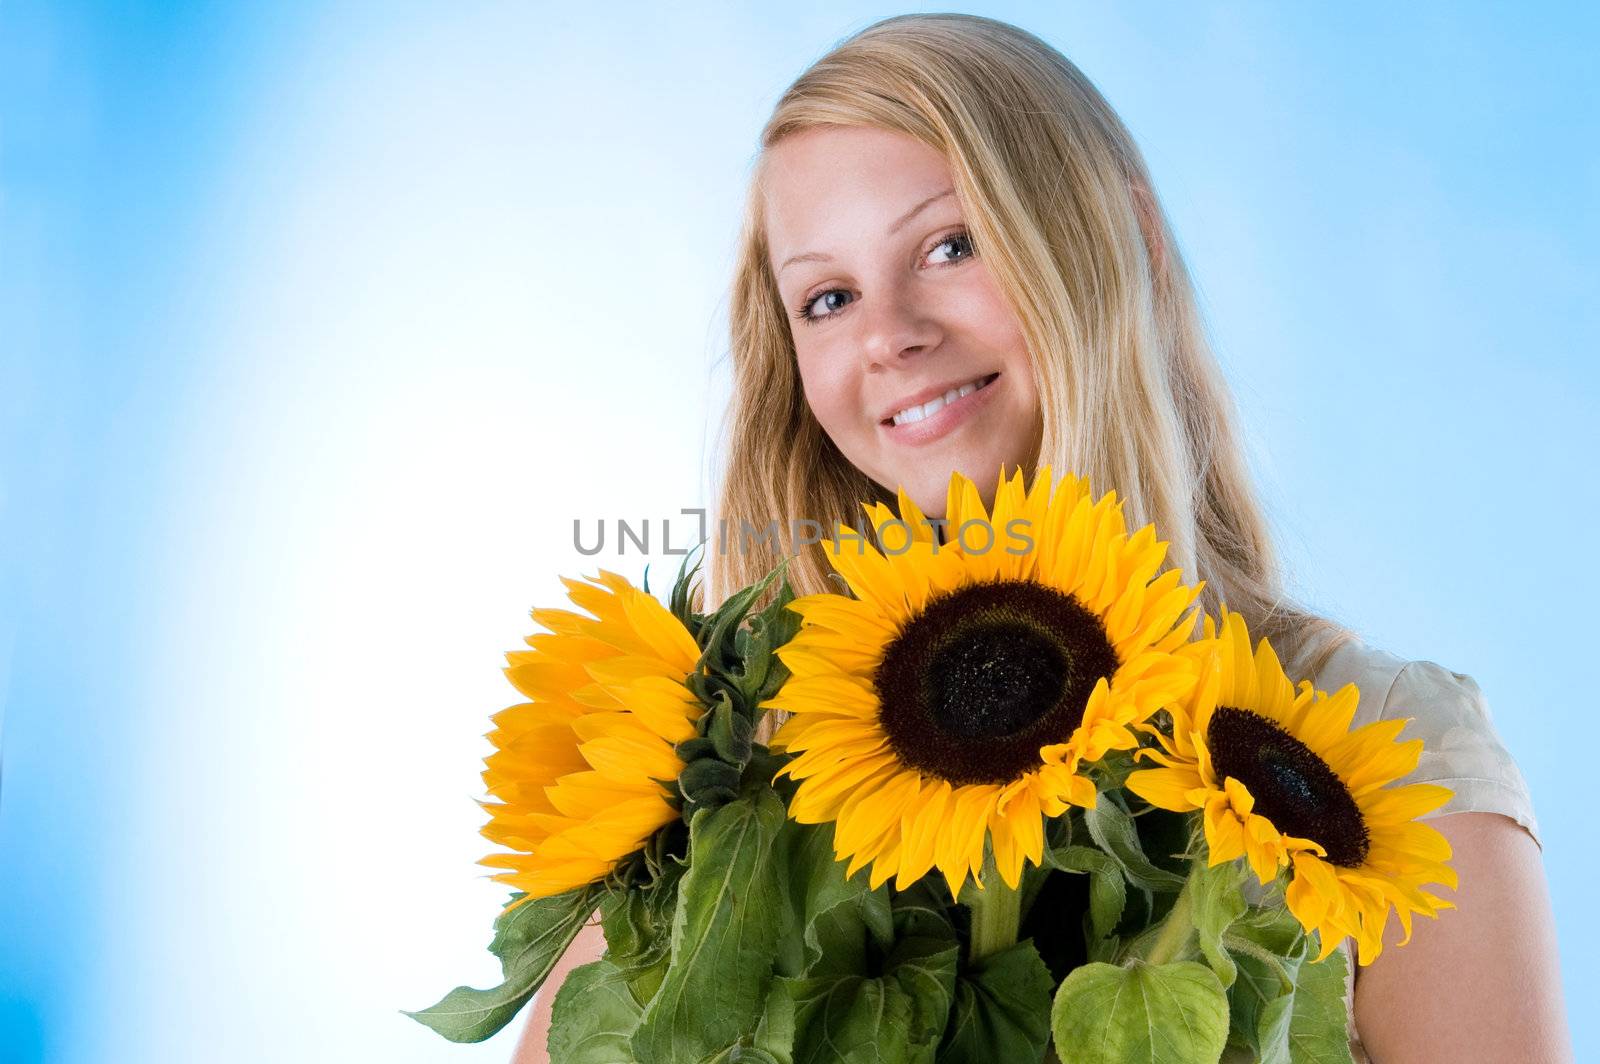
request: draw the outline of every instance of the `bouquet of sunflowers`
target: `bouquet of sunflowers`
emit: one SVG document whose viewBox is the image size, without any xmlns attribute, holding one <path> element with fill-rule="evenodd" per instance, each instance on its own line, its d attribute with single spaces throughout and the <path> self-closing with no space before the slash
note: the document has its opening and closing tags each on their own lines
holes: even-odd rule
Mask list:
<svg viewBox="0 0 1600 1064">
<path fill-rule="evenodd" d="M 1403 719 L 1351 729 L 1359 694 L 1353 684 L 1331 695 L 1290 679 L 1266 639 L 1253 646 L 1241 616 L 1203 617 L 1151 525 L 1130 534 L 1114 491 L 1095 499 L 1086 480 L 1041 470 L 1032 485 L 1002 476 L 990 511 L 969 479 L 952 476 L 942 537 L 902 491 L 897 508 L 866 506 L 873 540 L 841 526 L 830 559 L 851 593 L 793 596 L 780 569 L 704 616 L 691 607 L 692 568 L 680 574 L 667 605 L 613 573 L 566 584 L 579 611 L 535 609 L 542 630 L 509 656 L 508 678 L 529 700 L 494 717 L 485 835 L 506 850 L 484 859 L 514 891 L 490 943 L 505 977 L 492 991 L 460 987 L 414 1017 L 453 1041 L 480 1041 L 504 1026 L 537 990 L 582 925 L 598 911 L 608 948 L 601 959 L 573 971 L 556 996 L 548 1049 L 556 1064 L 1071 1061 L 1091 1064 L 1349 1061 L 1343 939 L 1353 938 L 1362 964 L 1378 955 L 1392 909 L 1409 937 L 1412 916 L 1451 907 L 1424 886 L 1457 884 L 1445 838 L 1416 820 L 1451 796 L 1438 785 L 1393 785 L 1416 766 L 1422 742 L 1397 740 Z M 785 715 L 769 744 L 754 741 L 763 714 Z"/>
</svg>

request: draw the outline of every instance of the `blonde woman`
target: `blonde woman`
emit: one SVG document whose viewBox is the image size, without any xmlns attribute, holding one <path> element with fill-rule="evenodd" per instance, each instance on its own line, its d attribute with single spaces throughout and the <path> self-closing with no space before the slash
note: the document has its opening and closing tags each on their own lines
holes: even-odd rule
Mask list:
<svg viewBox="0 0 1600 1064">
<path fill-rule="evenodd" d="M 764 130 L 748 202 L 730 308 L 734 391 L 718 515 L 728 532 L 710 556 L 712 601 L 766 573 L 788 545 L 739 533 L 804 520 L 858 522 L 860 500 L 890 500 L 900 484 L 928 516 L 942 515 L 952 469 L 991 489 L 1001 466 L 1075 471 L 1122 496 L 1131 528 L 1153 520 L 1170 544 L 1169 563 L 1206 582 L 1203 604 L 1215 615 L 1224 601 L 1278 648 L 1291 673 L 1330 691 L 1354 680 L 1363 692 L 1357 724 L 1395 714 L 1415 718 L 1405 734 L 1429 745 L 1411 781 L 1440 781 L 1456 792 L 1433 823 L 1451 842 L 1461 884 L 1444 919 L 1421 922 L 1406 949 L 1385 949 L 1370 967 L 1351 966 L 1352 1055 L 1384 1064 L 1480 1061 L 1554 1062 L 1570 1059 L 1549 903 L 1530 797 L 1472 679 L 1428 661 L 1402 661 L 1286 600 L 1272 540 L 1247 472 L 1231 396 L 1206 342 L 1189 278 L 1134 141 L 1102 96 L 1070 62 L 1038 38 L 1004 23 L 964 15 L 911 15 L 880 21 L 837 47 L 790 86 Z M 544 1062 L 550 1000 L 566 971 L 599 955 L 604 941 L 595 927 L 583 932 L 541 994 L 516 1059 Z M 824 548 L 802 546 L 790 572 L 800 594 L 829 588 Z"/>
</svg>

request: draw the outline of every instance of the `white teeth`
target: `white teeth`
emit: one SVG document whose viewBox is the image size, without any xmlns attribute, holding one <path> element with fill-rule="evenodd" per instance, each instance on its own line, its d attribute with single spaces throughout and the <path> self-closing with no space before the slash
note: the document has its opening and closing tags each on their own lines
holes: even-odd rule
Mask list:
<svg viewBox="0 0 1600 1064">
<path fill-rule="evenodd" d="M 892 420 L 895 426 L 917 422 L 934 414 L 945 405 L 974 392 L 980 388 L 980 381 L 987 378 L 981 378 L 977 381 L 970 382 L 918 406 L 911 406 L 895 414 Z"/>
</svg>

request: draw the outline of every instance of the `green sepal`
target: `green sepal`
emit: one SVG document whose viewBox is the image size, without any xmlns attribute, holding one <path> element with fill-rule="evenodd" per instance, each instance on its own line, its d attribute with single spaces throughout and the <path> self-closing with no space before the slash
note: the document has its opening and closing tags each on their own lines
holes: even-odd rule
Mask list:
<svg viewBox="0 0 1600 1064">
<path fill-rule="evenodd" d="M 741 630 L 742 640 L 740 656 L 743 667 L 737 681 L 746 703 L 757 715 L 761 704 L 775 695 L 789 676 L 789 672 L 775 652 L 790 641 L 799 629 L 801 617 L 787 606 L 796 598 L 792 588 L 785 577 L 773 602 L 751 618 L 747 630 Z"/>
<path fill-rule="evenodd" d="M 679 775 L 679 785 L 685 799 L 685 816 L 691 820 L 701 811 L 715 808 L 737 798 L 741 775 L 740 768 L 712 756 L 688 762 Z"/>
<path fill-rule="evenodd" d="M 761 579 L 732 595 L 712 614 L 708 617 L 697 635 L 703 651 L 695 669 L 729 675 L 737 675 L 738 655 L 736 634 L 753 606 L 786 571 L 789 559 L 782 559 L 774 569 Z"/>
<path fill-rule="evenodd" d="M 489 949 L 501 962 L 503 980 L 499 986 L 485 990 L 460 985 L 431 1007 L 406 1014 L 453 1042 L 477 1042 L 486 1039 L 506 1025 L 539 988 L 598 904 L 599 888 L 593 885 L 516 905 L 525 895 L 515 894 L 495 922 L 495 933 Z"/>
<path fill-rule="evenodd" d="M 716 749 L 714 741 L 707 736 L 697 735 L 685 740 L 677 745 L 674 752 L 682 761 L 691 762 L 716 755 Z"/>
<path fill-rule="evenodd" d="M 642 1007 L 653 995 L 665 974 L 670 958 L 671 927 L 676 908 L 677 886 L 684 872 L 684 864 L 670 860 L 652 881 L 640 887 L 612 891 L 601 905 L 602 925 L 607 946 L 606 957 L 629 984 L 636 1002 Z"/>
<path fill-rule="evenodd" d="M 704 620 L 693 611 L 692 603 L 695 580 L 704 557 L 700 550 L 703 544 L 698 544 L 686 553 L 669 597 L 668 607 L 670 612 L 694 635 Z"/>
<path fill-rule="evenodd" d="M 1113 750 L 1106 753 L 1099 761 L 1088 767 L 1088 774 L 1095 784 L 1098 791 L 1114 791 L 1123 788 L 1127 777 L 1139 767 L 1134 758 L 1134 750 Z"/>
<path fill-rule="evenodd" d="M 704 735 L 711 740 L 716 756 L 736 766 L 743 766 L 751 757 L 753 750 L 752 740 L 754 725 L 749 717 L 734 710 L 731 705 L 719 705 L 706 718 Z"/>
<path fill-rule="evenodd" d="M 696 722 L 694 735 L 674 748 L 685 767 L 670 785 L 683 822 L 688 825 L 699 812 L 716 808 L 735 799 L 746 766 L 755 752 L 754 736 L 760 713 L 759 702 L 769 696 L 788 674 L 773 652 L 791 637 L 799 620 L 786 608 L 794 593 L 784 577 L 786 559 L 759 581 L 733 595 L 710 617 L 704 618 L 694 633 L 703 652 L 686 681 L 687 687 L 704 708 Z M 774 601 L 752 617 L 750 611 L 756 601 L 770 589 L 774 581 L 781 581 Z"/>
</svg>

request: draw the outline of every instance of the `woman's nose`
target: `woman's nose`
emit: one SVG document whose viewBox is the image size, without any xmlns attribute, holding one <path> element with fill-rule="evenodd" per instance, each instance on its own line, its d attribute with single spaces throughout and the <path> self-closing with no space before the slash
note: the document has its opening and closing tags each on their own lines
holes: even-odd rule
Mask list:
<svg viewBox="0 0 1600 1064">
<path fill-rule="evenodd" d="M 877 300 L 863 300 L 863 313 L 857 318 L 861 323 L 860 345 L 866 369 L 892 367 L 937 345 L 942 334 L 934 308 L 924 306 L 907 293 L 882 294 Z"/>
</svg>

